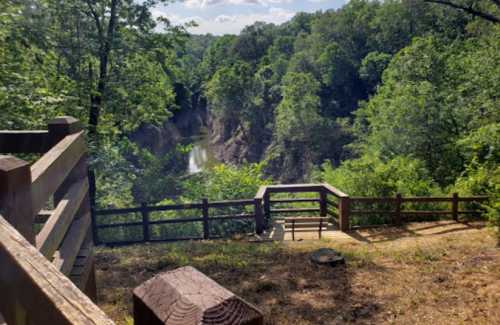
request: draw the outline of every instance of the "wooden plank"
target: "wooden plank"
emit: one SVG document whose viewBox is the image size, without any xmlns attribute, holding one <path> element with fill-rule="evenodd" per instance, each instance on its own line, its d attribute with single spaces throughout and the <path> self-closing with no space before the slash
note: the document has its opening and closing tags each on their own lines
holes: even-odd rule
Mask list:
<svg viewBox="0 0 500 325">
<path fill-rule="evenodd" d="M 330 219 L 327 217 L 288 217 L 283 219 L 285 223 L 290 223 L 295 222 L 296 224 L 302 222 L 314 222 L 327 221 Z"/>
<path fill-rule="evenodd" d="M 139 207 L 135 207 L 133 208 L 123 208 L 111 209 L 107 209 L 95 210 L 95 214 L 98 215 L 106 216 L 111 215 L 119 215 L 132 213 L 136 213 L 141 212 L 141 208 Z"/>
<path fill-rule="evenodd" d="M 31 203 L 31 174 L 29 164 L 24 161 L 14 157 L 0 155 L 0 211 L 5 217 L 8 222 L 15 228 L 31 243 L 35 244 L 34 215 Z"/>
<path fill-rule="evenodd" d="M 270 212 L 273 213 L 294 213 L 313 212 L 318 212 L 321 210 L 318 208 L 285 208 L 283 209 L 271 209 Z"/>
<path fill-rule="evenodd" d="M 317 229 L 320 225 L 320 222 L 308 223 L 300 222 L 302 223 L 295 223 L 294 225 L 295 229 L 306 228 L 313 228 Z M 291 223 L 286 223 L 285 225 L 285 229 L 287 229 L 291 227 Z M 323 224 L 323 226 L 326 230 L 326 224 Z"/>
<path fill-rule="evenodd" d="M 104 313 L 67 278 L 61 273 L 42 255 L 17 231 L 0 215 L 0 276 L 0 291 L 2 295 L 0 310 L 8 324 L 19 324 L 25 319 L 25 315 L 29 314 L 30 322 L 34 324 L 55 324 L 59 325 L 90 324 L 114 324 Z"/>
<path fill-rule="evenodd" d="M 69 277 L 75 285 L 83 291 L 84 290 L 91 272 L 94 260 L 94 254 L 93 249 L 92 238 L 89 234 L 86 237 L 84 242 L 77 255 L 77 257 L 71 270 Z"/>
<path fill-rule="evenodd" d="M 330 193 L 339 198 L 348 197 L 348 195 L 336 188 L 327 183 L 323 183 L 322 185 L 324 189 L 328 191 Z"/>
<path fill-rule="evenodd" d="M 171 205 L 153 206 L 149 206 L 147 207 L 148 211 L 164 211 L 179 210 L 200 209 L 203 207 L 201 203 L 190 203 L 186 204 L 179 204 Z"/>
<path fill-rule="evenodd" d="M 320 202 L 320 199 L 318 198 L 287 198 L 285 199 L 276 199 L 270 200 L 271 205 L 272 204 L 285 203 L 291 203 L 310 202 L 314 202 L 312 203 Z"/>
<path fill-rule="evenodd" d="M 63 139 L 36 162 L 31 166 L 32 182 L 32 197 L 33 211 L 37 212 L 41 210 L 49 199 L 56 191 L 79 161 L 86 151 L 86 147 L 83 132 L 79 132 L 68 136 Z"/>
<path fill-rule="evenodd" d="M 197 218 L 186 218 L 168 219 L 164 220 L 152 221 L 148 222 L 152 225 L 155 224 L 166 224 L 183 223 L 198 222 L 202 222 L 203 220 L 203 218 L 195 217 Z"/>
<path fill-rule="evenodd" d="M 282 185 L 271 185 L 267 186 L 267 188 L 266 192 L 271 193 L 288 193 L 309 192 L 318 192 L 324 189 L 323 185 L 319 184 L 284 184 Z"/>
<path fill-rule="evenodd" d="M 97 225 L 96 227 L 99 229 L 115 228 L 124 227 L 143 226 L 143 222 L 142 221 L 140 222 L 125 222 L 119 223 L 107 224 Z M 156 222 L 151 222 L 148 224 L 153 224 Z"/>
<path fill-rule="evenodd" d="M 244 219 L 248 219 L 253 218 L 256 216 L 253 214 L 247 214 L 241 213 L 243 214 L 229 215 L 224 215 L 214 216 L 209 218 L 209 221 L 218 220 L 227 220 Z"/>
<path fill-rule="evenodd" d="M 488 201 L 490 198 L 487 196 L 471 196 L 469 197 L 460 197 L 459 196 L 458 201 L 463 202 L 472 202 L 476 201 L 479 202 Z"/>
<path fill-rule="evenodd" d="M 68 275 L 73 267 L 75 260 L 89 229 L 90 223 L 90 214 L 89 212 L 77 219 L 73 220 L 72 224 L 63 241 L 58 251 L 54 255 L 53 264 L 64 274 Z"/>
<path fill-rule="evenodd" d="M 44 153 L 50 149 L 51 143 L 48 131 L 44 130 L 22 131 L 18 131 L 0 130 L 0 153 Z"/>
<path fill-rule="evenodd" d="M 51 216 L 40 232 L 36 237 L 36 246 L 43 255 L 50 259 L 59 246 L 65 235 L 74 217 L 81 205 L 88 191 L 88 182 L 86 178 L 79 182 L 75 183 L 69 190 L 64 197 L 59 203 Z"/>
</svg>

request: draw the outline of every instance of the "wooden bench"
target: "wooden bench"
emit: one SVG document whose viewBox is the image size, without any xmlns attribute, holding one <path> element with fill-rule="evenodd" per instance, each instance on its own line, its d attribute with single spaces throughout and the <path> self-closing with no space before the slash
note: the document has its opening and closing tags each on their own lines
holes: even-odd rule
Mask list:
<svg viewBox="0 0 500 325">
<path fill-rule="evenodd" d="M 290 229 L 292 234 L 292 240 L 295 240 L 295 232 L 301 232 L 313 230 L 314 228 L 318 228 L 318 233 L 320 240 L 322 235 L 322 231 L 327 229 L 328 222 L 329 218 L 327 217 L 288 217 L 284 218 L 284 222 L 285 232 L 287 232 L 287 229 Z"/>
</svg>

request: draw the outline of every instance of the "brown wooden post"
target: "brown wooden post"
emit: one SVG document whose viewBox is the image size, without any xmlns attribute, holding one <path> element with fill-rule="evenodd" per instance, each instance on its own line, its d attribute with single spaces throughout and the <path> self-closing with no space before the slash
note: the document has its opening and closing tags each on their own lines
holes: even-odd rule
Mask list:
<svg viewBox="0 0 500 325">
<path fill-rule="evenodd" d="M 58 117 L 50 121 L 48 124 L 49 135 L 51 144 L 54 145 L 65 137 L 65 136 L 79 132 L 82 130 L 82 126 L 79 120 L 73 117 L 69 116 L 61 116 L 63 117 Z"/>
<path fill-rule="evenodd" d="M 395 218 L 394 221 L 396 225 L 401 225 L 402 223 L 401 217 L 401 213 L 402 195 L 399 193 L 396 194 L 395 206 L 395 210 L 394 214 Z"/>
<path fill-rule="evenodd" d="M 322 233 L 323 219 L 320 219 L 319 228 L 319 239 L 321 239 Z"/>
<path fill-rule="evenodd" d="M 100 241 L 99 241 L 97 225 L 96 204 L 96 187 L 95 174 L 93 170 L 88 170 L 89 193 L 89 197 L 91 213 L 91 222 L 92 232 L 94 243 L 95 245 L 99 245 Z"/>
<path fill-rule="evenodd" d="M 0 212 L 8 222 L 22 234 L 31 244 L 35 245 L 34 218 L 34 214 L 31 202 L 31 176 L 30 165 L 26 162 L 12 156 L 6 156 L 0 155 Z"/>
<path fill-rule="evenodd" d="M 452 196 L 452 216 L 455 221 L 458 221 L 458 208 L 459 202 L 458 197 L 458 193 L 453 193 Z"/>
<path fill-rule="evenodd" d="M 263 233 L 264 229 L 264 220 L 262 210 L 262 199 L 258 198 L 254 198 L 254 210 L 256 226 L 256 233 L 260 235 L 261 234 Z"/>
<path fill-rule="evenodd" d="M 203 237 L 204 239 L 208 239 L 210 238 L 209 225 L 209 210 L 208 199 L 204 198 L 202 200 L 202 205 L 203 225 Z"/>
<path fill-rule="evenodd" d="M 147 208 L 147 204 L 145 203 L 141 203 L 142 227 L 143 225 L 143 241 L 145 242 L 150 241 L 149 221 L 149 212 Z"/>
<path fill-rule="evenodd" d="M 349 230 L 350 228 L 349 217 L 350 201 L 349 196 L 343 196 L 345 197 L 340 197 L 339 206 L 339 216 L 340 230 L 344 232 Z"/>
<path fill-rule="evenodd" d="M 266 192 L 266 193 L 264 196 L 264 203 L 263 201 L 264 209 L 265 220 L 265 224 L 266 226 L 271 218 L 270 207 L 270 193 Z"/>
<path fill-rule="evenodd" d="M 319 192 L 320 196 L 320 216 L 322 217 L 326 217 L 327 215 L 327 194 L 325 190 L 322 190 Z"/>
</svg>

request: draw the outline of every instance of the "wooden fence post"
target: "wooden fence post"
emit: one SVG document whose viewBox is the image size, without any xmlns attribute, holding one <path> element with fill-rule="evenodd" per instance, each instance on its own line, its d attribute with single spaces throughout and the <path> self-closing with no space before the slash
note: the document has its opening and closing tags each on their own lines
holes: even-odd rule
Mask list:
<svg viewBox="0 0 500 325">
<path fill-rule="evenodd" d="M 458 206 L 459 202 L 458 197 L 458 193 L 453 193 L 452 196 L 452 216 L 455 221 L 458 221 Z"/>
<path fill-rule="evenodd" d="M 30 165 L 26 162 L 12 156 L 6 156 L 0 155 L 0 212 L 8 222 L 22 234 L 31 244 L 35 245 L 34 217 L 34 213 L 31 202 L 31 174 Z"/>
<path fill-rule="evenodd" d="M 399 226 L 400 225 L 402 224 L 401 215 L 401 214 L 402 195 L 399 193 L 398 193 L 396 194 L 395 207 L 395 213 L 394 211 L 395 221 L 394 219 L 395 224 Z"/>
<path fill-rule="evenodd" d="M 208 239 L 210 238 L 209 225 L 209 209 L 208 200 L 207 198 L 203 198 L 202 201 L 202 205 L 203 225 L 203 237 L 204 239 Z"/>
<path fill-rule="evenodd" d="M 147 204 L 145 203 L 141 203 L 141 213 L 142 217 L 143 233 L 143 238 L 144 242 L 150 241 L 149 221 L 149 212 L 147 208 Z"/>
<path fill-rule="evenodd" d="M 270 193 L 266 193 L 264 196 L 264 200 L 263 204 L 264 206 L 265 224 L 267 227 L 268 221 L 269 221 L 271 217 L 270 208 Z"/>
<path fill-rule="evenodd" d="M 322 217 L 326 217 L 327 215 L 327 194 L 325 190 L 322 190 L 319 192 L 320 196 L 320 216 Z"/>
<path fill-rule="evenodd" d="M 340 197 L 339 205 L 340 229 L 340 230 L 344 232 L 349 230 L 350 228 L 349 216 L 350 202 L 349 196 Z"/>
<path fill-rule="evenodd" d="M 264 229 L 264 223 L 262 209 L 262 199 L 260 198 L 255 198 L 254 201 L 254 210 L 256 226 L 256 233 L 260 235 L 261 234 L 263 233 Z"/>
<path fill-rule="evenodd" d="M 65 137 L 65 136 L 79 132 L 82 130 L 82 126 L 79 120 L 73 117 L 69 116 L 61 116 L 49 121 L 48 126 L 50 141 L 51 144 L 54 145 Z"/>
<path fill-rule="evenodd" d="M 89 195 L 91 214 L 91 221 L 92 233 L 95 246 L 96 244 L 97 246 L 100 242 L 98 236 L 97 221 L 97 217 L 95 212 L 96 210 L 96 186 L 95 175 L 94 171 L 89 169 L 88 172 L 89 191 Z"/>
</svg>

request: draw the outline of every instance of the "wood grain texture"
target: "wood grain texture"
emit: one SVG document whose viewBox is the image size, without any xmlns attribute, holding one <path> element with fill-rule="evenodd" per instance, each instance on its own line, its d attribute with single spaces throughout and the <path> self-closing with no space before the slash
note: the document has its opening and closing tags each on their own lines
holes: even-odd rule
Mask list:
<svg viewBox="0 0 500 325">
<path fill-rule="evenodd" d="M 62 200 L 60 201 L 50 217 L 40 232 L 36 237 L 36 246 L 42 254 L 48 258 L 51 258 L 63 239 L 73 219 L 81 205 L 88 191 L 88 183 L 87 179 L 84 179 L 79 182 L 73 184 Z"/>
<path fill-rule="evenodd" d="M 31 176 L 29 164 L 23 160 L 10 156 L 4 156 L 0 155 L 0 211 L 5 217 L 8 222 L 15 228 L 31 243 L 35 244 L 34 219 L 34 215 L 31 203 Z"/>
<path fill-rule="evenodd" d="M 221 286 L 194 268 L 189 266 L 160 274 L 142 284 L 134 290 L 134 320 L 136 325 L 165 324 L 209 324 L 230 325 L 246 324 L 259 325 L 263 324 L 263 317 L 261 312 L 255 307 Z"/>
<path fill-rule="evenodd" d="M 88 212 L 79 218 L 74 220 L 73 221 L 59 249 L 54 255 L 53 264 L 64 274 L 69 275 L 82 245 L 89 228 L 91 220 L 90 219 L 90 213 Z"/>
<path fill-rule="evenodd" d="M 16 320 L 23 319 L 23 315 L 28 315 L 32 324 L 39 324 L 67 325 L 74 324 L 90 324 L 101 325 L 114 324 L 102 311 L 67 278 L 61 273 L 42 255 L 16 230 L 0 215 L 0 266 L 0 291 L 2 295 L 0 310 L 8 324 L 19 324 Z"/>
</svg>

